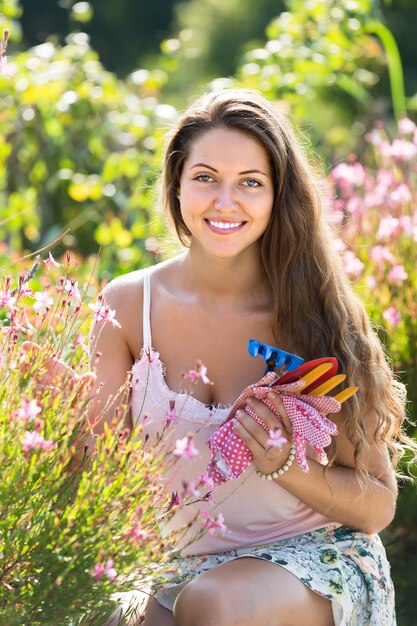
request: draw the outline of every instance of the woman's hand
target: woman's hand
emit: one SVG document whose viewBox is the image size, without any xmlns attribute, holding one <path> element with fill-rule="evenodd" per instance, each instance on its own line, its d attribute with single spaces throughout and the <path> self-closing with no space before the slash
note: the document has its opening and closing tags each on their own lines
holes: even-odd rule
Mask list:
<svg viewBox="0 0 417 626">
<path fill-rule="evenodd" d="M 259 399 L 252 397 L 247 400 L 247 405 L 266 425 L 267 431 L 246 411 L 241 410 L 237 412 L 234 424 L 238 436 L 243 440 L 250 450 L 255 468 L 264 474 L 268 474 L 280 469 L 286 462 L 289 456 L 292 443 L 292 428 L 291 423 L 281 398 L 278 394 L 272 392 L 267 396 L 270 402 L 275 408 L 279 417 L 265 404 Z M 275 433 L 279 428 L 281 432 L 281 436 L 287 440 L 280 445 L 273 445 L 271 433 Z"/>
<path fill-rule="evenodd" d="M 42 363 L 42 370 L 38 375 L 36 379 L 36 390 L 40 392 L 47 390 L 52 391 L 52 395 L 60 391 L 60 384 L 64 381 L 76 384 L 81 388 L 93 388 L 96 380 L 96 375 L 92 372 L 87 372 L 81 375 L 77 374 L 74 369 L 69 366 L 55 355 L 44 359 Z M 23 349 L 28 355 L 31 353 L 33 358 L 38 355 L 41 350 L 40 346 L 33 342 L 27 341 L 22 344 Z M 28 362 L 23 361 L 20 366 L 23 371 L 31 366 Z"/>
<path fill-rule="evenodd" d="M 82 396 L 92 393 L 96 380 L 96 375 L 92 372 L 87 372 L 81 375 L 56 356 L 42 358 L 42 347 L 33 342 L 27 341 L 21 345 L 27 356 L 20 361 L 20 369 L 22 374 L 31 369 L 31 361 L 36 359 L 39 372 L 36 375 L 34 389 L 37 395 L 42 396 L 43 402 L 52 404 L 57 396 L 62 393 L 65 387 L 65 393 L 70 393 L 74 395 L 74 404 Z M 95 441 L 90 423 L 80 421 L 80 432 L 84 431 L 85 435 L 81 439 L 71 464 L 71 468 L 74 472 L 82 466 L 85 458 L 95 447 Z"/>
</svg>

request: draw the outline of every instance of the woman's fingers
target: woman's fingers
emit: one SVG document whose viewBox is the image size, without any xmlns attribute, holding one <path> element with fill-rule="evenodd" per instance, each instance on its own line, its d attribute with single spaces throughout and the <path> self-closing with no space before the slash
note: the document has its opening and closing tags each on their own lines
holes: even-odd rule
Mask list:
<svg viewBox="0 0 417 626">
<path fill-rule="evenodd" d="M 245 442 L 252 454 L 253 463 L 257 469 L 264 473 L 270 473 L 283 465 L 288 457 L 292 438 L 291 424 L 281 398 L 276 394 L 267 400 L 274 406 L 274 411 L 258 398 L 250 398 L 247 402 L 248 407 L 265 423 L 267 431 L 246 411 L 238 411 L 235 420 L 235 429 L 240 438 Z"/>
<path fill-rule="evenodd" d="M 263 456 L 265 453 L 265 448 L 252 433 L 254 423 L 266 433 L 249 415 L 245 414 L 248 419 L 247 421 L 244 415 L 242 415 L 243 411 L 238 413 L 234 422 L 234 427 L 237 434 L 248 447 L 254 459 Z"/>
<path fill-rule="evenodd" d="M 44 379 L 45 379 L 45 384 L 49 384 L 51 377 L 56 378 L 62 378 L 68 376 L 75 379 L 79 377 L 72 368 L 71 368 L 63 361 L 56 356 L 51 356 L 43 359 L 42 366 L 46 371 L 38 377 Z M 36 357 L 41 350 L 40 346 L 34 342 L 27 341 L 22 344 L 23 349 L 29 356 Z"/>
<path fill-rule="evenodd" d="M 250 398 L 247 400 L 247 404 L 265 424 L 268 430 L 274 430 L 279 427 L 284 430 L 289 434 L 293 433 L 291 423 L 281 398 L 278 394 L 268 394 L 268 402 L 274 407 L 274 411 L 262 401 L 256 398 Z"/>
<path fill-rule="evenodd" d="M 75 382 L 79 382 L 83 388 L 92 388 L 96 381 L 96 375 L 92 372 L 86 372 L 80 376 L 69 366 L 62 360 L 56 356 L 52 356 L 44 359 L 42 363 L 43 372 L 38 375 L 37 380 L 38 384 L 47 387 L 54 387 L 63 380 Z M 27 341 L 22 344 L 22 347 L 26 353 L 30 354 L 35 358 L 41 349 L 39 345 L 33 342 Z"/>
<path fill-rule="evenodd" d="M 279 414 L 281 423 L 284 427 L 287 432 L 292 435 L 292 426 L 291 421 L 288 415 L 281 397 L 279 393 L 270 392 L 268 395 L 268 399 L 270 403 L 274 406 L 274 410 Z"/>
</svg>

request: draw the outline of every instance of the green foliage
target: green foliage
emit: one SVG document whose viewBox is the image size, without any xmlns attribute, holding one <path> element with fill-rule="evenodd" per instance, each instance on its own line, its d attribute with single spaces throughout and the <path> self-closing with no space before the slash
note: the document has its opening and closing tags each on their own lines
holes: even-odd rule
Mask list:
<svg viewBox="0 0 417 626">
<path fill-rule="evenodd" d="M 94 49 L 98 51 L 101 59 L 107 69 L 116 72 L 118 76 L 125 76 L 135 69 L 142 66 L 148 56 L 158 54 L 160 41 L 168 35 L 175 0 L 158 0 L 158 2 L 139 2 L 135 0 L 124 0 L 118 3 L 111 0 L 103 0 L 87 3 L 74 0 L 21 0 L 23 11 L 22 21 L 24 38 L 27 47 L 36 45 L 52 38 L 57 39 L 62 43 L 71 28 L 80 24 L 90 36 Z M 76 4 L 76 11 L 72 9 Z"/>
<path fill-rule="evenodd" d="M 170 80 L 167 86 L 166 93 L 177 101 L 184 97 L 184 92 L 188 94 L 191 87 L 193 92 L 202 90 L 208 81 L 217 76 L 229 76 L 234 74 L 242 53 L 249 48 L 261 43 L 265 40 L 265 28 L 269 21 L 283 10 L 283 0 L 258 0 L 255 7 L 251 0 L 194 0 L 176 4 L 173 31 L 178 34 L 162 43 L 162 51 L 165 55 L 163 67 L 170 73 Z"/>
<path fill-rule="evenodd" d="M 158 215 L 153 210 L 156 199 L 153 190 L 159 162 L 159 152 L 167 122 L 176 117 L 174 108 L 159 103 L 159 90 L 166 76 L 160 71 L 137 71 L 126 81 L 121 81 L 102 67 L 85 34 L 78 33 L 69 37 L 67 45 L 60 48 L 49 42 L 13 56 L 14 76 L 10 79 L 0 77 L 0 96 L 5 104 L 0 133 L 0 220 L 7 220 L 7 225 L 0 226 L 0 236 L 16 249 L 34 249 L 53 239 L 66 229 L 71 230 L 62 243 L 85 254 L 102 245 L 102 260 L 110 274 L 151 263 L 158 245 L 154 243 L 162 228 Z"/>
<path fill-rule="evenodd" d="M 20 34 L 20 27 L 18 19 L 21 15 L 21 10 L 19 0 L 0 0 L 0 32 L 7 28 L 13 32 L 12 39 L 18 39 Z"/>
<path fill-rule="evenodd" d="M 299 0 L 287 0 L 288 10 L 275 19 L 267 29 L 268 41 L 264 47 L 252 50 L 247 53 L 237 73 L 241 84 L 248 87 L 259 89 L 271 98 L 282 100 L 296 120 L 307 127 L 311 133 L 313 145 L 322 147 L 324 153 L 333 148 L 342 153 L 354 148 L 367 125 L 367 118 L 377 107 L 373 91 L 384 69 L 384 54 L 378 41 L 369 35 L 368 26 L 376 23 L 375 4 L 369 0 L 355 0 L 342 4 L 329 0 L 306 2 Z"/>
<path fill-rule="evenodd" d="M 96 451 L 89 460 L 81 461 L 84 442 L 91 428 L 91 415 L 100 420 L 100 413 L 95 407 L 87 361 L 85 341 L 87 305 L 79 293 L 72 259 L 67 255 L 63 273 L 56 269 L 30 280 L 26 272 L 18 282 L 8 277 L 1 285 L 0 367 L 1 371 L 0 396 L 2 407 L 0 418 L 0 467 L 2 479 L 0 486 L 0 611 L 2 622 L 8 626 L 62 624 L 76 624 L 83 616 L 88 618 L 85 624 L 101 626 L 115 607 L 114 593 L 142 586 L 162 577 L 176 534 L 161 538 L 161 524 L 166 516 L 169 499 L 161 475 L 167 462 L 156 444 L 146 446 L 136 430 L 132 438 L 123 428 L 123 417 L 128 405 L 129 383 L 120 391 L 115 419 L 96 440 Z M 61 366 L 63 362 L 76 366 L 78 374 L 67 366 Z M 28 345 L 24 342 L 28 336 L 35 344 Z"/>
</svg>

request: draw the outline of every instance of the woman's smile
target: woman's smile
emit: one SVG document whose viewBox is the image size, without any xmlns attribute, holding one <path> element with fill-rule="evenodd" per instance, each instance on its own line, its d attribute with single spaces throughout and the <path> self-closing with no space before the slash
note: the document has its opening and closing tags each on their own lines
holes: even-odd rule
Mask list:
<svg viewBox="0 0 417 626">
<path fill-rule="evenodd" d="M 243 228 L 246 222 L 244 221 L 234 221 L 214 220 L 207 218 L 204 220 L 212 231 L 221 235 L 225 235 L 230 234 L 237 232 Z"/>
</svg>

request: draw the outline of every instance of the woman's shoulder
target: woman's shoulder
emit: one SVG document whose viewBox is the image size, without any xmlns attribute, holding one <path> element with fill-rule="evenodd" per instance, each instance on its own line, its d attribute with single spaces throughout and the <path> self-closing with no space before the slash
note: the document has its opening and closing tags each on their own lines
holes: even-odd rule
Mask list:
<svg viewBox="0 0 417 626">
<path fill-rule="evenodd" d="M 143 288 L 145 276 L 150 273 L 157 279 L 161 274 L 162 276 L 177 262 L 177 256 L 151 266 L 120 275 L 111 280 L 104 288 L 102 293 L 109 305 L 113 302 L 115 305 L 123 305 L 143 296 Z"/>
<path fill-rule="evenodd" d="M 142 335 L 142 321 L 144 297 L 144 281 L 147 274 L 151 273 L 153 280 L 164 274 L 175 261 L 175 258 L 158 263 L 152 266 L 133 271 L 116 277 L 109 282 L 102 290 L 102 295 L 106 303 L 111 309 L 115 311 L 115 316 L 117 320 L 121 325 L 126 340 L 130 346 L 132 352 L 136 354 L 141 347 Z"/>
</svg>

